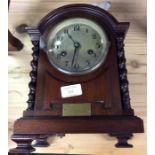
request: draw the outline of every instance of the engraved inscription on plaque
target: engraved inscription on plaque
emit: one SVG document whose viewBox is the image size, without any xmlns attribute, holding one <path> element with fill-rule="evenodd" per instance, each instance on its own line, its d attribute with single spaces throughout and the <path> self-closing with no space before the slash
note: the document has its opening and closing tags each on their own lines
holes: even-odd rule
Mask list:
<svg viewBox="0 0 155 155">
<path fill-rule="evenodd" d="M 62 113 L 63 116 L 91 116 L 91 103 L 80 103 L 72 104 L 74 103 L 71 103 L 67 104 L 63 104 L 63 108 Z"/>
</svg>

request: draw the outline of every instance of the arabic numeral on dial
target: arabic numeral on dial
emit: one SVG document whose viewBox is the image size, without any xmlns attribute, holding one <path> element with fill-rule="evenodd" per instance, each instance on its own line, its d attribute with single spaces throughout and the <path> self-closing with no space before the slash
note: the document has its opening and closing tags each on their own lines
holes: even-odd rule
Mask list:
<svg viewBox="0 0 155 155">
<path fill-rule="evenodd" d="M 68 29 L 64 29 L 64 33 L 67 34 L 68 33 Z"/>
<path fill-rule="evenodd" d="M 79 25 L 75 25 L 74 27 L 74 31 L 80 31 L 80 26 Z"/>
<path fill-rule="evenodd" d="M 97 42 L 96 45 L 97 48 L 101 48 L 101 44 Z"/>
<path fill-rule="evenodd" d="M 59 45 L 55 45 L 55 48 L 58 49 L 59 49 Z"/>
<path fill-rule="evenodd" d="M 62 41 L 63 40 L 63 36 L 57 36 L 56 39 L 56 41 Z"/>
<path fill-rule="evenodd" d="M 67 67 L 69 63 L 69 61 L 65 61 L 65 66 Z"/>
<path fill-rule="evenodd" d="M 89 66 L 90 65 L 90 61 L 88 60 L 86 60 L 87 65 Z"/>
<path fill-rule="evenodd" d="M 96 39 L 97 37 L 97 35 L 96 34 L 92 34 L 92 39 Z"/>
<path fill-rule="evenodd" d="M 56 39 L 57 41 L 60 40 L 60 36 L 57 36 Z"/>
<path fill-rule="evenodd" d="M 57 54 L 57 60 L 61 60 L 61 54 Z"/>
<path fill-rule="evenodd" d="M 60 38 L 61 42 L 63 40 L 63 36 L 61 36 Z"/>
<path fill-rule="evenodd" d="M 94 55 L 95 59 L 97 56 L 95 52 Z"/>
<path fill-rule="evenodd" d="M 78 70 L 80 68 L 79 64 L 76 64 L 73 66 L 75 70 Z"/>
</svg>

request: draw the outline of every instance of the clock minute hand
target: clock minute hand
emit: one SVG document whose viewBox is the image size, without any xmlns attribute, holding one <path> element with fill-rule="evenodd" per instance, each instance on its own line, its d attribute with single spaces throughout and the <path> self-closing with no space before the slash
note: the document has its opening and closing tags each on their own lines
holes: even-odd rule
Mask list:
<svg viewBox="0 0 155 155">
<path fill-rule="evenodd" d="M 79 42 L 74 41 L 71 35 L 67 32 L 68 37 L 71 39 L 74 44 L 74 49 L 75 47 L 74 52 L 73 58 L 72 61 L 71 66 L 72 68 L 75 60 L 75 58 L 77 54 L 78 50 L 80 47 L 81 46 Z"/>
<path fill-rule="evenodd" d="M 75 48 L 73 57 L 71 65 L 71 68 L 73 66 L 75 58 L 75 55 L 77 51 L 77 48 Z"/>
<path fill-rule="evenodd" d="M 73 57 L 71 65 L 71 68 L 73 66 L 75 59 L 75 55 L 76 57 L 79 47 L 80 49 L 80 44 L 77 42 L 75 42 L 74 45 L 75 48 Z"/>
</svg>

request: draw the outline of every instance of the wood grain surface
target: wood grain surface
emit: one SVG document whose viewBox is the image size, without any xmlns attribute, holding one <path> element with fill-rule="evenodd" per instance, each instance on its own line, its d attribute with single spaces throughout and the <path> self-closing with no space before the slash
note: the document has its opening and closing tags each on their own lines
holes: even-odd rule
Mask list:
<svg viewBox="0 0 155 155">
<path fill-rule="evenodd" d="M 146 46 L 146 0 L 110 0 L 112 6 L 109 12 L 114 16 L 121 22 L 126 21 L 131 23 L 130 27 L 125 40 L 125 53 L 127 61 L 127 64 L 130 94 L 132 107 L 134 108 L 136 114 L 144 120 L 145 128 L 145 134 L 135 134 L 132 140 L 128 141 L 134 145 L 134 148 L 130 149 L 119 149 L 114 147 L 115 142 L 116 144 L 116 139 L 103 134 L 67 134 L 65 137 L 61 138 L 57 136 L 50 137 L 49 141 L 53 143 L 47 148 L 38 148 L 35 152 L 44 153 L 64 153 L 91 154 L 114 155 L 146 155 L 146 124 L 147 126 L 146 117 L 146 80 L 147 66 L 146 57 L 147 59 Z M 50 11 L 56 8 L 66 4 L 81 3 L 85 3 L 92 4 L 97 2 L 101 2 L 101 0 L 82 0 L 84 1 L 69 0 L 11 0 L 9 12 L 9 28 L 13 35 L 22 40 L 24 47 L 21 52 L 9 53 L 8 60 L 8 67 L 9 77 L 8 81 L 9 85 L 9 90 L 8 94 L 9 102 L 9 148 L 15 147 L 15 143 L 10 140 L 10 137 L 12 133 L 13 126 L 13 122 L 18 118 L 22 116 L 23 110 L 27 107 L 26 102 L 28 98 L 27 96 L 28 92 L 29 73 L 31 68 L 30 66 L 31 54 L 32 52 L 31 47 L 32 47 L 29 36 L 26 34 L 20 34 L 15 31 L 16 26 L 22 24 L 26 24 L 30 26 L 36 26 L 39 20 L 44 16 Z"/>
</svg>

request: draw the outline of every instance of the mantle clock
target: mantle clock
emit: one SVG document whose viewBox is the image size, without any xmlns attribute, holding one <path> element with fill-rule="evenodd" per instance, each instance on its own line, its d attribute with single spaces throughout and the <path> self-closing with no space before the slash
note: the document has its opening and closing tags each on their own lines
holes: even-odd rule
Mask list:
<svg viewBox="0 0 155 155">
<path fill-rule="evenodd" d="M 31 152 L 35 150 L 34 146 L 32 147 L 31 142 L 34 140 L 40 139 L 40 145 L 44 143 L 48 136 L 51 136 L 55 134 L 61 134 L 70 133 L 74 134 L 79 133 L 106 133 L 117 138 L 118 140 L 116 147 L 131 147 L 133 146 L 126 141 L 131 138 L 133 133 L 144 133 L 143 122 L 139 117 L 135 116 L 130 104 L 127 75 L 126 62 L 124 54 L 124 46 L 123 42 L 129 26 L 129 22 L 118 22 L 114 17 L 104 10 L 95 6 L 84 4 L 75 4 L 61 7 L 51 12 L 42 19 L 36 28 L 27 27 L 27 30 L 31 38 L 33 46 L 32 60 L 31 62 L 32 70 L 30 73 L 31 80 L 29 84 L 28 105 L 27 109 L 23 113 L 23 117 L 17 120 L 14 125 L 12 140 L 17 143 L 17 147 L 9 151 L 12 152 Z"/>
</svg>

